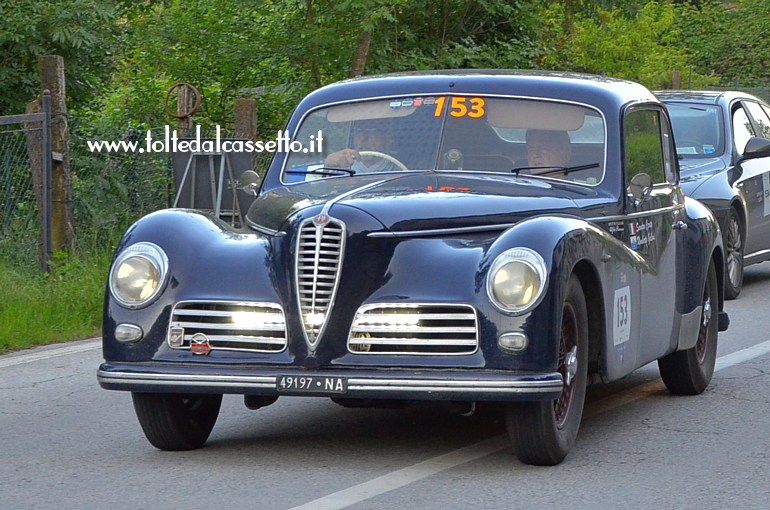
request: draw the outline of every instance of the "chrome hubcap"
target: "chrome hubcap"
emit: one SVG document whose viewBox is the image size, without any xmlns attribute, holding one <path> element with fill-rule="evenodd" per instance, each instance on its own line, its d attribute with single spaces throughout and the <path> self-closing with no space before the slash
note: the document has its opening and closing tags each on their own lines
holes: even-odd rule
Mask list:
<svg viewBox="0 0 770 510">
<path fill-rule="evenodd" d="M 707 327 L 712 315 L 712 309 L 710 299 L 710 297 L 705 300 L 703 304 L 702 323 L 702 327 Z"/>
<path fill-rule="evenodd" d="M 565 361 L 566 368 L 565 379 L 565 384 L 570 385 L 573 379 L 577 372 L 578 368 L 577 350 L 577 346 L 574 346 L 571 351 L 567 355 Z"/>
</svg>

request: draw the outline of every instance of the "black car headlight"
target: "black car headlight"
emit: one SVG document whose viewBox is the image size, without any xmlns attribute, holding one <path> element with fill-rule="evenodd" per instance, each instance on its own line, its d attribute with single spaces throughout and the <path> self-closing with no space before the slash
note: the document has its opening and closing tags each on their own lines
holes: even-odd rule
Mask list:
<svg viewBox="0 0 770 510">
<path fill-rule="evenodd" d="M 115 300 L 123 306 L 129 308 L 137 308 L 147 305 L 155 299 L 162 289 L 168 273 L 168 258 L 161 248 L 150 242 L 141 242 L 130 246 L 119 254 L 112 266 L 109 277 L 109 285 L 110 291 Z"/>
<path fill-rule="evenodd" d="M 487 285 L 487 293 L 492 303 L 501 310 L 508 313 L 522 313 L 534 307 L 540 300 L 546 286 L 547 270 L 544 260 L 537 252 L 527 248 L 514 248 L 504 252 L 495 259 L 488 274 Z"/>
</svg>

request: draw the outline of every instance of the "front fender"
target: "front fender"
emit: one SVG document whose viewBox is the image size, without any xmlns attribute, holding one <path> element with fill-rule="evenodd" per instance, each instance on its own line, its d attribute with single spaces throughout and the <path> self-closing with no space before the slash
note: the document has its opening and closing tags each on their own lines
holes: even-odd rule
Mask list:
<svg viewBox="0 0 770 510">
<path fill-rule="evenodd" d="M 606 338 L 611 338 L 604 310 L 611 309 L 613 287 L 619 275 L 624 275 L 624 285 L 629 285 L 637 293 L 639 288 L 639 275 L 645 265 L 644 259 L 605 231 L 582 219 L 562 216 L 530 218 L 510 228 L 496 240 L 481 263 L 481 272 L 487 279 L 489 270 L 495 258 L 508 249 L 516 247 L 528 247 L 538 252 L 546 262 L 548 278 L 545 291 L 541 301 L 529 314 L 517 317 L 510 317 L 490 305 L 489 317 L 497 317 L 497 329 L 503 333 L 513 327 L 519 326 L 530 340 L 530 356 L 541 361 L 545 366 L 555 369 L 558 363 L 558 346 L 561 324 L 561 309 L 570 276 L 575 272 L 580 279 L 589 307 L 589 321 L 591 325 L 591 349 L 595 354 L 599 351 Z"/>
<path fill-rule="evenodd" d="M 106 360 L 137 361 L 153 359 L 163 348 L 172 306 L 178 301 L 203 299 L 208 300 L 282 302 L 277 298 L 275 282 L 285 270 L 282 260 L 274 260 L 272 243 L 281 242 L 282 238 L 268 238 L 257 233 L 247 234 L 235 232 L 224 223 L 205 214 L 189 210 L 172 209 L 153 213 L 137 221 L 125 234 L 116 251 L 116 255 L 129 246 L 142 241 L 154 243 L 166 252 L 169 262 L 169 273 L 165 286 L 156 300 L 143 308 L 132 310 L 122 307 L 112 297 L 108 287 L 105 292 L 103 315 L 104 356 Z M 144 333 L 143 338 L 135 343 L 120 343 L 115 340 L 115 326 L 121 323 L 138 325 Z"/>
<path fill-rule="evenodd" d="M 703 290 L 709 264 L 713 260 L 717 274 L 719 293 L 719 312 L 724 310 L 724 280 L 725 274 L 723 241 L 718 222 L 710 209 L 697 200 L 690 197 L 685 197 L 685 209 L 688 220 L 686 229 L 681 231 L 677 273 L 679 288 L 683 289 L 680 312 L 684 314 L 690 313 L 702 304 Z"/>
</svg>

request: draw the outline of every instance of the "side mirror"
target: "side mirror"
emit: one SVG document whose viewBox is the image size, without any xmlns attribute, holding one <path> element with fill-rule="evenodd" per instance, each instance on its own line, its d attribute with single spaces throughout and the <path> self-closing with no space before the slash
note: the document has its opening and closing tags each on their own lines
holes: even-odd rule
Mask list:
<svg viewBox="0 0 770 510">
<path fill-rule="evenodd" d="M 652 192 L 652 179 L 649 174 L 643 173 L 637 173 L 631 180 L 628 186 L 628 194 L 634 201 L 637 206 Z"/>
<path fill-rule="evenodd" d="M 260 178 L 258 174 L 252 170 L 247 170 L 242 174 L 240 179 L 241 187 L 244 191 L 253 195 L 256 196 Z"/>
<path fill-rule="evenodd" d="M 770 157 L 770 140 L 760 137 L 751 137 L 745 147 L 742 157 L 739 158 L 739 162 L 745 160 L 766 157 Z"/>
</svg>

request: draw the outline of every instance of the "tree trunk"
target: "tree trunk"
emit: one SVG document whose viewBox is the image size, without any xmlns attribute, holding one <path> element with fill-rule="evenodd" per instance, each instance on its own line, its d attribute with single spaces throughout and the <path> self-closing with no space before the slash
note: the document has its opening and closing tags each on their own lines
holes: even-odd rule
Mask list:
<svg viewBox="0 0 770 510">
<path fill-rule="evenodd" d="M 370 46 L 372 33 L 370 29 L 362 29 L 359 35 L 356 50 L 352 64 L 350 77 L 362 76 L 364 74 Z"/>
</svg>

